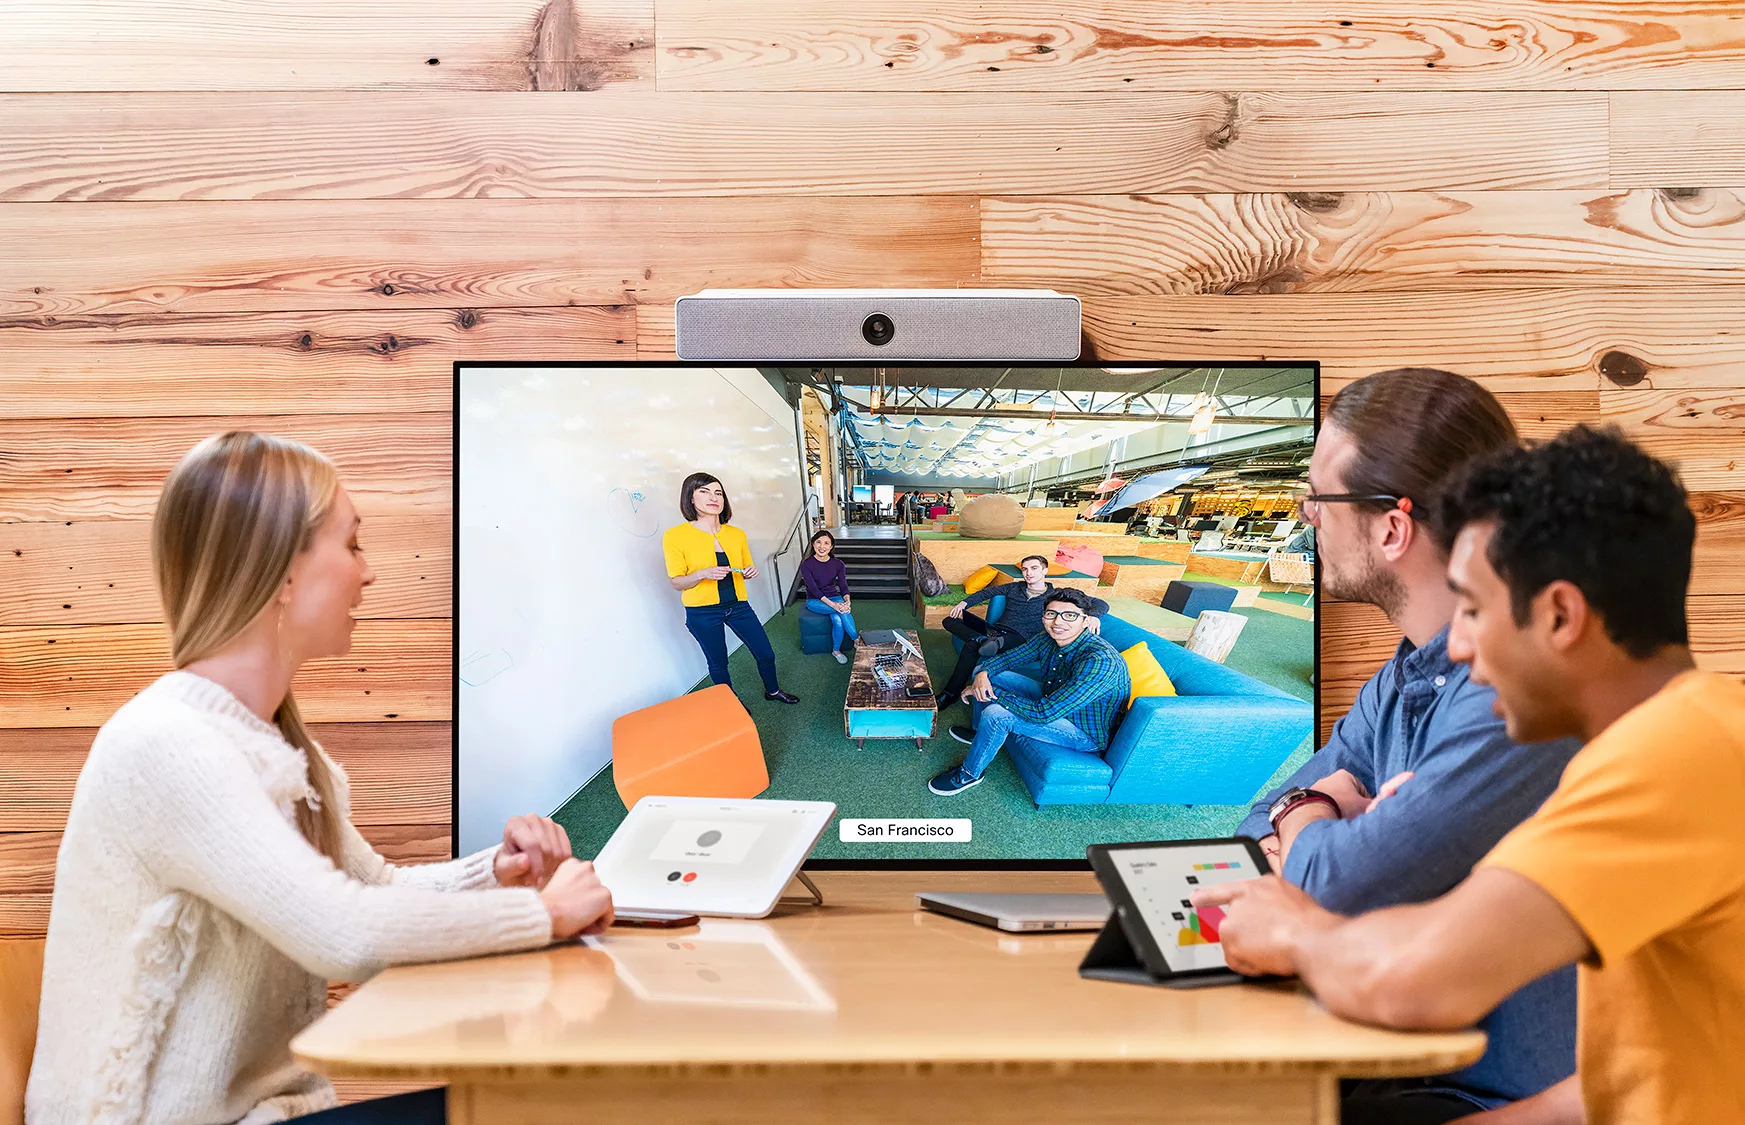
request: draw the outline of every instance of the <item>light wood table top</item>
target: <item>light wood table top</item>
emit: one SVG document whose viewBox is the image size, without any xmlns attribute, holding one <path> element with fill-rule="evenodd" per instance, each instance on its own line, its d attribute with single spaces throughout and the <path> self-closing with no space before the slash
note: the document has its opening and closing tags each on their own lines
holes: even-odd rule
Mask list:
<svg viewBox="0 0 1745 1125">
<path fill-rule="evenodd" d="M 1332 1017 L 1296 986 L 1249 985 L 1181 991 L 1082 980 L 1074 972 L 1093 935 L 1006 934 L 912 909 L 916 889 L 1093 890 L 1089 873 L 955 872 L 817 872 L 827 903 L 823 908 L 785 906 L 763 921 L 715 920 L 686 930 L 613 930 L 595 945 L 572 944 L 527 954 L 389 970 L 370 981 L 295 1040 L 292 1050 L 305 1065 L 332 1076 L 486 1082 L 563 1079 L 605 1072 L 710 1072 L 826 1067 L 864 1070 L 1042 1065 L 1054 1072 L 1122 1066 L 1222 1074 L 1380 1076 L 1423 1075 L 1456 1069 L 1479 1057 L 1485 1038 L 1477 1032 L 1407 1034 L 1357 1026 Z"/>
</svg>

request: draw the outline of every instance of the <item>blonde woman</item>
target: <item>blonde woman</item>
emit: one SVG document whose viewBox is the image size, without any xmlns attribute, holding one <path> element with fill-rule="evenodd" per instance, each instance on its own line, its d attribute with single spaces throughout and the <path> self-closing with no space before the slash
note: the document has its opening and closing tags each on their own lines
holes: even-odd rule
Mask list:
<svg viewBox="0 0 1745 1125">
<path fill-rule="evenodd" d="M 403 867 L 386 863 L 350 824 L 347 778 L 306 731 L 290 687 L 301 663 L 348 651 L 357 607 L 374 576 L 357 541 L 359 519 L 329 460 L 302 445 L 259 434 L 227 432 L 200 443 L 175 468 L 164 486 L 152 528 L 152 556 L 176 667 L 121 708 L 99 731 L 77 785 L 59 854 L 45 956 L 40 1027 L 26 1101 L 30 1125 L 257 1122 L 279 1121 L 335 1105 L 331 1085 L 294 1064 L 288 1043 L 323 1011 L 328 979 L 361 980 L 389 965 L 533 948 L 611 924 L 611 899 L 589 865 L 574 860 L 561 826 L 534 816 L 511 821 L 501 846 L 448 863 Z M 441 1121 L 441 1097 L 419 1103 Z"/>
</svg>

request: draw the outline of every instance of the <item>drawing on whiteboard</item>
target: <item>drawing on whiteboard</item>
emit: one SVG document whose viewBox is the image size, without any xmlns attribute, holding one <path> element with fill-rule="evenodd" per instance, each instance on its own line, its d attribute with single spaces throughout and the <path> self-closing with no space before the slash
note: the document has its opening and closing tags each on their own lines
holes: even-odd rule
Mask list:
<svg viewBox="0 0 1745 1125">
<path fill-rule="evenodd" d="M 511 668 L 514 663 L 512 655 L 500 648 L 474 652 L 461 660 L 459 676 L 462 683 L 471 687 L 479 687 Z"/>
<path fill-rule="evenodd" d="M 613 521 L 621 530 L 641 538 L 652 538 L 659 529 L 658 515 L 645 493 L 640 489 L 629 489 L 620 487 L 612 490 L 608 495 L 608 506 Z"/>
</svg>

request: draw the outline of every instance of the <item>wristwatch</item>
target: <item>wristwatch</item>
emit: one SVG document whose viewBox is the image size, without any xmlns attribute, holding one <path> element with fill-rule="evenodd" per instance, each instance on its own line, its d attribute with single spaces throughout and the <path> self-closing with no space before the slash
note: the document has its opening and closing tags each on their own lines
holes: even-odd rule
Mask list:
<svg viewBox="0 0 1745 1125">
<path fill-rule="evenodd" d="M 1284 792 L 1268 808 L 1268 819 L 1273 831 L 1277 834 L 1279 823 L 1288 813 L 1301 806 L 1313 803 L 1324 803 L 1332 809 L 1335 819 L 1343 816 L 1336 799 L 1327 794 L 1317 790 L 1301 787 L 1291 787 Z"/>
</svg>

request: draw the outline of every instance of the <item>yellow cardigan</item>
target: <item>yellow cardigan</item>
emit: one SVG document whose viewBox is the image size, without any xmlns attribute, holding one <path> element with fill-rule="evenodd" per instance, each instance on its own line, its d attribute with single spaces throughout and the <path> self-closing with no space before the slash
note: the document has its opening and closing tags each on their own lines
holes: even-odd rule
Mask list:
<svg viewBox="0 0 1745 1125">
<path fill-rule="evenodd" d="M 713 537 L 688 522 L 668 529 L 663 535 L 663 550 L 669 577 L 682 577 L 717 564 L 715 541 L 717 537 L 732 566 L 742 568 L 754 566 L 747 536 L 741 529 L 729 524 L 722 524 L 717 536 Z M 716 581 L 704 581 L 680 593 L 682 602 L 686 607 L 718 605 L 720 596 Z M 741 601 L 749 601 L 743 575 L 736 573 L 732 577 L 736 594 Z"/>
</svg>

